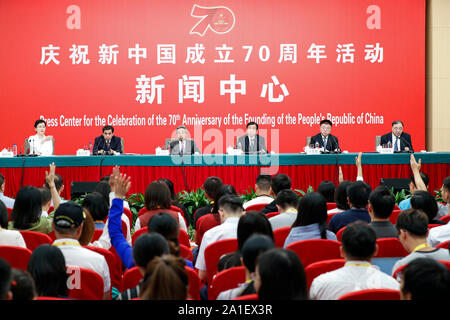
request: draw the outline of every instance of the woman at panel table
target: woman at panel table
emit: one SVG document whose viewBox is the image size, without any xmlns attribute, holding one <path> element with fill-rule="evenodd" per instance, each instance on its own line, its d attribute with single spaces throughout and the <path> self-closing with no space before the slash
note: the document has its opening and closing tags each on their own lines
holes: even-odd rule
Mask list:
<svg viewBox="0 0 450 320">
<path fill-rule="evenodd" d="M 35 154 L 45 156 L 51 156 L 54 152 L 54 140 L 53 136 L 45 136 L 46 126 L 46 122 L 40 119 L 35 122 L 34 127 L 35 127 L 36 135 L 31 136 L 28 138 L 29 146 L 29 154 Z"/>
</svg>

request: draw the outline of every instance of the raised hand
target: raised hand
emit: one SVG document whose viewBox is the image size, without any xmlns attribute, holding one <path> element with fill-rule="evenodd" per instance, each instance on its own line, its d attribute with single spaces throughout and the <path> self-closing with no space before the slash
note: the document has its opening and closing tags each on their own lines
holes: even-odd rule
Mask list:
<svg viewBox="0 0 450 320">
<path fill-rule="evenodd" d="M 131 186 L 131 177 L 130 177 L 125 174 L 119 174 L 119 176 L 115 176 L 114 178 L 115 188 L 115 194 L 117 198 L 124 198 L 128 192 Z"/>
</svg>

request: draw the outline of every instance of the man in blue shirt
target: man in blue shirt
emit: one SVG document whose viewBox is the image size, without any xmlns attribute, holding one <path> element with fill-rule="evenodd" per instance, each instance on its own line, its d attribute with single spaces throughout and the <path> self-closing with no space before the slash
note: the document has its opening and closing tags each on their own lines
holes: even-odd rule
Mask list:
<svg viewBox="0 0 450 320">
<path fill-rule="evenodd" d="M 339 230 L 347 225 L 352 222 L 360 220 L 370 223 L 371 221 L 370 216 L 366 208 L 368 201 L 369 196 L 371 192 L 371 187 L 366 183 L 361 181 L 357 181 L 351 183 L 347 188 L 347 198 L 350 208 L 350 209 L 338 214 L 334 215 L 328 225 L 328 229 L 336 234 Z"/>
</svg>

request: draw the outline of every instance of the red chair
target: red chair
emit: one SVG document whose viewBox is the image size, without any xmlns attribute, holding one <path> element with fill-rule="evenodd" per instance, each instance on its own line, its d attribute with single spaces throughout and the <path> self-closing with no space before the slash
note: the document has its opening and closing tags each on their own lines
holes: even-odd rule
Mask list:
<svg viewBox="0 0 450 320">
<path fill-rule="evenodd" d="M 12 268 L 20 269 L 26 271 L 30 257 L 32 253 L 30 249 L 14 246 L 0 246 L 0 255 L 3 259 L 9 263 Z"/>
<path fill-rule="evenodd" d="M 127 208 L 122 209 L 125 211 L 123 213 L 128 217 L 130 225 L 131 226 L 133 222 L 133 215 L 131 211 Z"/>
<path fill-rule="evenodd" d="M 93 237 L 91 241 L 92 242 L 97 241 L 99 239 L 103 232 L 103 229 L 95 229 L 94 232 Z"/>
<path fill-rule="evenodd" d="M 361 290 L 345 294 L 337 299 L 339 300 L 400 300 L 400 291 L 396 290 L 388 289 L 367 289 L 365 290 Z"/>
<path fill-rule="evenodd" d="M 342 237 L 342 235 L 346 227 L 342 227 L 341 230 L 340 228 L 336 234 L 337 240 L 340 241 L 341 241 Z"/>
<path fill-rule="evenodd" d="M 213 277 L 217 272 L 217 265 L 222 255 L 236 251 L 238 247 L 237 239 L 223 239 L 225 240 L 220 240 L 213 243 L 207 246 L 204 253 L 205 259 L 207 278 L 207 283 L 212 283 Z"/>
<path fill-rule="evenodd" d="M 392 277 L 398 281 L 400 282 L 401 280 L 402 275 L 403 271 L 406 267 L 407 266 L 406 264 L 401 266 L 395 270 Z M 437 261 L 441 263 L 450 271 L 450 262 L 446 261 Z"/>
<path fill-rule="evenodd" d="M 67 271 L 69 278 L 68 280 L 69 298 L 81 300 L 103 300 L 104 290 L 104 285 L 102 277 L 96 272 L 92 270 L 75 266 L 66 266 Z M 71 281 L 69 280 L 74 279 Z"/>
<path fill-rule="evenodd" d="M 305 268 L 305 272 L 307 281 L 307 286 L 309 291 L 309 289 L 314 279 L 318 276 L 324 273 L 336 270 L 344 266 L 346 260 L 342 259 L 329 259 L 331 260 L 326 260 L 313 263 L 312 263 Z"/>
<path fill-rule="evenodd" d="M 446 266 L 446 267 L 450 272 L 450 262 L 448 261 L 443 261 L 439 260 L 438 262 L 439 262 Z"/>
<path fill-rule="evenodd" d="M 116 287 L 120 292 L 121 290 L 121 280 L 123 272 L 122 273 L 121 263 L 118 263 L 114 254 L 110 251 L 106 249 L 97 247 L 89 246 L 82 246 L 85 248 L 100 254 L 104 257 L 108 265 L 109 271 L 110 272 L 111 286 L 112 286 Z"/>
<path fill-rule="evenodd" d="M 335 208 L 337 208 L 337 204 L 333 202 L 327 202 L 327 210 L 337 209 Z"/>
<path fill-rule="evenodd" d="M 442 224 L 429 224 L 428 227 L 428 229 L 431 229 L 436 227 L 443 226 Z"/>
<path fill-rule="evenodd" d="M 144 205 L 143 209 L 142 207 L 138 213 L 138 217 L 147 212 L 148 211 L 146 207 Z"/>
<path fill-rule="evenodd" d="M 240 266 L 224 270 L 216 274 L 212 281 L 212 282 L 208 289 L 208 300 L 216 300 L 218 295 L 223 291 L 235 288 L 240 284 L 244 283 L 246 280 L 246 274 L 245 267 Z"/>
<path fill-rule="evenodd" d="M 186 247 L 190 248 L 190 243 L 188 234 L 184 230 L 180 229 L 179 237 L 178 238 L 179 244 L 185 245 Z M 134 244 L 137 238 L 143 234 L 148 233 L 148 228 L 149 227 L 145 226 L 135 232 L 132 236 L 132 244 L 134 247 Z"/>
<path fill-rule="evenodd" d="M 242 296 L 232 299 L 235 300 L 258 300 L 258 295 L 256 294 L 249 294 L 247 295 Z"/>
<path fill-rule="evenodd" d="M 56 238 L 54 230 L 53 230 L 47 235 L 51 238 L 52 242 L 55 240 L 56 240 Z"/>
<path fill-rule="evenodd" d="M 260 211 L 266 207 L 267 205 L 267 203 L 263 203 L 265 204 L 257 204 L 251 205 L 248 207 L 247 207 L 245 211 L 247 212 L 252 211 Z"/>
<path fill-rule="evenodd" d="M 26 245 L 28 249 L 32 251 L 40 245 L 43 244 L 50 244 L 54 241 L 47 235 L 42 233 L 31 231 L 20 231 L 21 234 L 24 239 Z"/>
<path fill-rule="evenodd" d="M 395 203 L 394 210 L 401 210 L 399 206 L 396 204 Z"/>
<path fill-rule="evenodd" d="M 393 210 L 390 216 L 389 217 L 390 222 L 395 225 L 399 214 L 403 211 L 401 210 Z"/>
<path fill-rule="evenodd" d="M 193 261 L 193 254 L 191 250 L 189 248 L 182 244 L 180 244 L 180 257 L 181 257 L 190 261 Z"/>
<path fill-rule="evenodd" d="M 324 239 L 312 239 L 310 240 L 306 240 L 298 241 L 290 244 L 285 248 L 295 252 L 300 259 L 305 269 L 309 265 L 315 262 L 332 259 L 341 259 L 340 249 L 341 243 L 337 241 Z"/>
<path fill-rule="evenodd" d="M 291 228 L 290 226 L 286 226 L 286 227 L 279 228 L 277 229 L 273 232 L 274 236 L 275 246 L 279 248 L 283 248 L 284 246 L 285 241 L 290 232 Z"/>
<path fill-rule="evenodd" d="M 397 238 L 379 238 L 381 239 L 377 239 L 378 251 L 375 257 L 377 258 L 392 257 L 404 257 L 408 255 L 407 249 L 406 251 L 403 246 Z"/>
<path fill-rule="evenodd" d="M 267 219 L 269 219 L 278 215 L 280 212 L 271 212 L 266 214 Z"/>
<path fill-rule="evenodd" d="M 446 242 L 441 243 L 436 247 L 438 248 L 449 249 L 449 247 L 450 241 L 446 241 Z"/>
<path fill-rule="evenodd" d="M 142 278 L 143 280 L 143 276 L 139 270 L 137 266 L 132 268 L 128 269 L 123 275 L 121 282 L 121 290 L 122 292 L 128 289 L 130 289 L 136 287 L 139 283 Z"/>
<path fill-rule="evenodd" d="M 201 281 L 197 273 L 194 269 L 185 266 L 185 270 L 187 271 L 189 284 L 188 285 L 188 294 L 191 299 L 196 300 L 200 300 L 200 295 Z"/>
<path fill-rule="evenodd" d="M 440 218 L 440 220 L 447 224 L 450 220 L 450 214 L 449 214 L 447 215 L 446 215 Z"/>
<path fill-rule="evenodd" d="M 37 297 L 33 300 L 71 300 L 69 299 L 61 298 L 46 296 L 40 296 L 42 297 Z"/>
<path fill-rule="evenodd" d="M 48 211 L 48 215 L 49 214 L 54 211 L 54 207 L 52 206 L 51 205 Z"/>
<path fill-rule="evenodd" d="M 9 216 L 8 221 L 11 221 L 11 218 L 12 208 L 7 208 L 7 209 Z"/>
</svg>

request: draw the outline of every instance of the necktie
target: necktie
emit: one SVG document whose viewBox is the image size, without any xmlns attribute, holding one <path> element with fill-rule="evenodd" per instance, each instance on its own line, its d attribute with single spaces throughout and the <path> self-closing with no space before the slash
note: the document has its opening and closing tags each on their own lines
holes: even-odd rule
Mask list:
<svg viewBox="0 0 450 320">
<path fill-rule="evenodd" d="M 398 151 L 398 143 L 399 137 L 396 137 L 396 139 L 394 147 L 394 151 Z"/>
<path fill-rule="evenodd" d="M 181 154 L 184 154 L 184 141 L 180 141 L 180 150 Z"/>
<path fill-rule="evenodd" d="M 106 141 L 106 151 L 109 151 L 110 147 L 110 141 Z"/>
<path fill-rule="evenodd" d="M 327 137 L 325 137 L 324 140 L 324 149 L 326 149 L 327 143 Z"/>
</svg>

